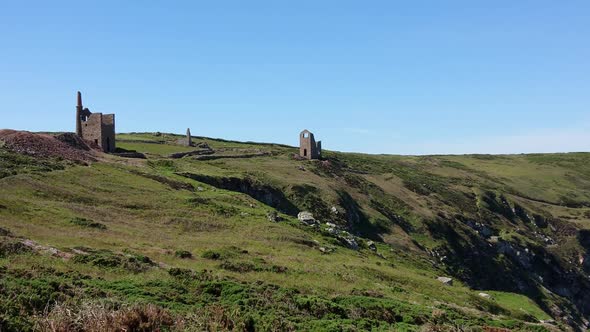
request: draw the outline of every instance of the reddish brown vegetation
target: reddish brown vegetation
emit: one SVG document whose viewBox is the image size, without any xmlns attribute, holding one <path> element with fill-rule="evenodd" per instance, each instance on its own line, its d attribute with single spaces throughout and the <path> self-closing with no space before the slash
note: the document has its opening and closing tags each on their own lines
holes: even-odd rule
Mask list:
<svg viewBox="0 0 590 332">
<path fill-rule="evenodd" d="M 73 310 L 67 307 L 59 306 L 52 311 L 49 316 L 41 319 L 37 327 L 41 331 L 61 332 L 82 331 L 96 332 L 117 331 L 136 331 L 140 332 L 169 330 L 178 323 L 169 311 L 153 305 L 139 305 L 131 307 L 126 307 L 115 310 L 98 305 L 84 305 L 79 311 Z"/>
<path fill-rule="evenodd" d="M 56 136 L 45 134 L 37 134 L 23 131 L 5 130 L 0 130 L 0 140 L 4 142 L 5 147 L 14 152 L 31 156 L 43 158 L 59 158 L 74 161 L 85 161 L 94 160 L 90 146 L 74 134 L 63 134 Z"/>
</svg>

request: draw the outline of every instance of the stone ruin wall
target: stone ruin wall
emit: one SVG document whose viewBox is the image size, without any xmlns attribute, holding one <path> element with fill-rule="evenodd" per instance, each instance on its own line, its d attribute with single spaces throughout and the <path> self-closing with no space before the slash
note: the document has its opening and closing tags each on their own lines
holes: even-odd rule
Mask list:
<svg viewBox="0 0 590 332">
<path fill-rule="evenodd" d="M 316 143 L 315 139 L 314 134 L 305 129 L 300 135 L 300 157 L 311 160 L 315 159 L 319 159 L 321 156 L 321 142 Z"/>
<path fill-rule="evenodd" d="M 114 153 L 116 149 L 115 134 L 115 115 L 113 114 L 102 115 L 102 143 L 103 151 L 110 153 Z"/>
<path fill-rule="evenodd" d="M 115 135 L 115 115 L 113 114 L 91 113 L 87 108 L 83 108 L 81 94 L 79 91 L 78 94 L 77 115 L 76 132 L 81 138 L 101 147 L 104 152 L 110 153 L 115 152 L 116 148 Z"/>
<path fill-rule="evenodd" d="M 102 147 L 103 138 L 102 137 L 102 113 L 93 113 L 88 117 L 86 121 L 81 120 L 82 124 L 81 128 L 82 132 L 82 138 L 93 143 Z"/>
</svg>

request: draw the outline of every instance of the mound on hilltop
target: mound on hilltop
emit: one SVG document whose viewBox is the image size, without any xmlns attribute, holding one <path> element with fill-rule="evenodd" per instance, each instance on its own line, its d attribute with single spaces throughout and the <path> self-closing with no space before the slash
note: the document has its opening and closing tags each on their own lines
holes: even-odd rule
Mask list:
<svg viewBox="0 0 590 332">
<path fill-rule="evenodd" d="M 0 130 L 0 141 L 4 142 L 4 146 L 8 149 L 16 153 L 43 158 L 59 158 L 74 161 L 87 161 L 96 160 L 93 156 L 91 147 L 84 141 L 75 135 L 70 133 L 61 134 L 57 136 L 46 134 L 37 134 L 25 131 L 5 130 Z"/>
</svg>

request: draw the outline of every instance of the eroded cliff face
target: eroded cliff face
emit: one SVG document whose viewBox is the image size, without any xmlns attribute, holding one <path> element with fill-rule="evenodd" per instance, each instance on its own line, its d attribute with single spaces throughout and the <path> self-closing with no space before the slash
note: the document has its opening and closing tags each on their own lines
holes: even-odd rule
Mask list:
<svg viewBox="0 0 590 332">
<path fill-rule="evenodd" d="M 472 183 L 464 187 L 455 187 L 457 183 L 464 185 L 465 180 L 449 179 L 418 169 L 417 174 L 402 181 L 402 195 L 388 191 L 386 186 L 374 180 L 369 172 L 359 172 L 338 157 L 309 165 L 310 171 L 332 183 L 327 190 L 316 184 L 265 186 L 263 179 L 256 180 L 251 176 L 244 179 L 222 179 L 198 178 L 203 181 L 221 188 L 240 191 L 274 207 L 283 207 L 284 211 L 309 211 L 323 221 L 340 225 L 353 234 L 382 242 L 395 227 L 402 230 L 423 253 L 430 256 L 438 266 L 476 289 L 517 292 L 529 296 L 554 317 L 580 329 L 584 327 L 590 314 L 590 281 L 588 277 L 589 261 L 590 233 L 571 220 L 554 216 L 547 208 L 555 205 L 579 213 L 586 213 L 586 201 L 563 200 L 560 204 L 523 197 L 517 188 Z M 421 213 L 412 197 L 403 196 L 408 192 L 423 200 L 431 215 Z M 434 243 L 421 243 L 424 235 L 428 236 Z"/>
<path fill-rule="evenodd" d="M 333 161 L 332 165 L 316 163 L 318 173 L 331 178 L 337 184 L 343 184 L 337 191 L 337 200 L 323 199 L 330 195 L 310 184 L 283 187 L 270 185 L 252 175 L 242 178 L 232 177 L 228 178 L 189 174 L 182 175 L 219 188 L 244 193 L 263 203 L 292 215 L 302 211 L 309 211 L 321 221 L 336 224 L 351 233 L 364 238 L 381 241 L 393 226 L 398 226 L 410 237 L 417 234 L 425 234 L 439 243 L 431 248 L 415 243 L 437 266 L 476 289 L 516 292 L 527 295 L 553 316 L 580 330 L 588 324 L 586 318 L 590 313 L 590 280 L 588 276 L 589 267 L 590 231 L 581 229 L 570 222 L 556 218 L 546 212 L 541 215 L 509 199 L 506 194 L 488 190 L 472 196 L 465 195 L 473 205 L 473 209 L 466 212 L 455 206 L 449 206 L 465 213 L 449 216 L 448 211 L 439 211 L 437 216 L 430 219 L 424 218 L 421 225 L 414 225 L 407 220 L 412 218 L 411 208 L 401 200 L 359 175 L 347 174 L 342 165 L 334 167 L 337 161 Z M 379 217 L 370 216 L 368 210 L 379 213 Z M 563 252 L 562 247 L 569 248 Z"/>
</svg>

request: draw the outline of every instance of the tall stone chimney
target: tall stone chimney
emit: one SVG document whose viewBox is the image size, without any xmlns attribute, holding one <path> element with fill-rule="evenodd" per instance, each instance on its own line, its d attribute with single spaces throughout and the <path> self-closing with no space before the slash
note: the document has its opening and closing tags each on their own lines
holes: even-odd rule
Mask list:
<svg viewBox="0 0 590 332">
<path fill-rule="evenodd" d="M 187 128 L 186 137 L 187 135 L 186 140 L 187 146 L 192 146 L 192 139 L 191 135 L 190 128 Z"/>
<path fill-rule="evenodd" d="M 81 93 L 79 90 L 77 93 L 76 119 L 76 134 L 80 137 L 82 137 L 82 129 L 81 118 L 83 110 Z"/>
</svg>

